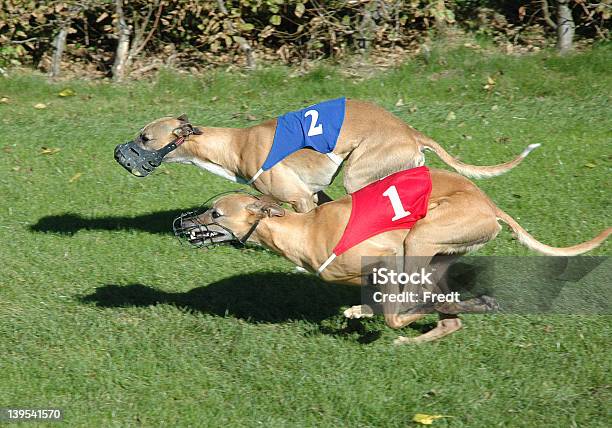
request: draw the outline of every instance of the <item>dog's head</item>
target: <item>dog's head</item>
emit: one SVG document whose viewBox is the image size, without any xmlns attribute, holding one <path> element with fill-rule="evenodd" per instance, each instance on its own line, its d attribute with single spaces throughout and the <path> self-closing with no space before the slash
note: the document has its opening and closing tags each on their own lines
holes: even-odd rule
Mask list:
<svg viewBox="0 0 612 428">
<path fill-rule="evenodd" d="M 146 176 L 161 164 L 162 160 L 171 158 L 175 156 L 175 149 L 192 135 L 201 135 L 202 131 L 190 124 L 185 114 L 176 118 L 165 117 L 150 123 L 141 130 L 134 140 L 116 146 L 114 153 L 116 161 L 134 175 L 140 177 Z"/>
<path fill-rule="evenodd" d="M 243 193 L 236 193 L 220 197 L 208 208 L 202 213 L 191 212 L 183 214 L 174 221 L 173 227 L 175 235 L 180 238 L 184 238 L 191 244 L 198 247 L 207 246 L 212 244 L 236 242 L 243 244 L 249 241 L 258 242 L 256 229 L 260 221 L 270 217 L 281 217 L 285 215 L 285 211 L 278 202 L 267 196 L 258 197 Z"/>
</svg>

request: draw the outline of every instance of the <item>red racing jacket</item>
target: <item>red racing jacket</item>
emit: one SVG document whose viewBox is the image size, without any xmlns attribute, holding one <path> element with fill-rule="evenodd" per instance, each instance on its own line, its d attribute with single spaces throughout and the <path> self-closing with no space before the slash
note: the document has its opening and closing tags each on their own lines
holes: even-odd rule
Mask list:
<svg viewBox="0 0 612 428">
<path fill-rule="evenodd" d="M 424 166 L 395 173 L 370 184 L 351 194 L 352 202 L 350 217 L 341 239 L 334 248 L 330 257 L 319 267 L 317 274 L 321 273 L 335 258 L 354 246 L 376 235 L 387 231 L 399 229 L 410 229 L 415 223 L 426 215 L 432 187 L 429 169 Z"/>
</svg>

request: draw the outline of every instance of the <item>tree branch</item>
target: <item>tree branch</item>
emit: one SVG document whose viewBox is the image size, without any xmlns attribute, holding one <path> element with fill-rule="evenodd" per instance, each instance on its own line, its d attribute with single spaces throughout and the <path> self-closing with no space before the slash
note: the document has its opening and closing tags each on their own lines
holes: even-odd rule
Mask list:
<svg viewBox="0 0 612 428">
<path fill-rule="evenodd" d="M 162 10 L 164 5 L 163 2 L 159 2 L 158 9 L 154 21 L 153 25 L 142 44 L 139 45 L 131 55 L 133 57 L 137 56 L 141 52 L 152 37 L 159 24 L 160 19 Z M 147 21 L 148 23 L 148 18 Z"/>
<path fill-rule="evenodd" d="M 116 9 L 118 24 L 117 23 L 118 35 L 118 42 L 115 59 L 112 71 L 114 81 L 122 81 L 126 73 L 128 59 L 131 31 L 126 21 L 123 6 L 123 0 L 115 0 Z"/>
<path fill-rule="evenodd" d="M 68 22 L 63 22 L 58 33 L 54 39 L 53 43 L 54 51 L 52 59 L 52 64 L 50 76 L 53 77 L 57 77 L 60 75 L 61 67 L 61 61 L 62 57 L 66 44 L 68 32 L 69 24 Z"/>
<path fill-rule="evenodd" d="M 252 48 L 245 38 L 238 36 L 233 38 L 239 45 L 242 51 L 245 53 L 247 62 L 247 68 L 254 69 L 256 65 L 254 56 Z M 223 14 L 227 16 L 227 24 L 229 28 L 232 33 L 237 33 L 235 28 L 232 22 L 227 9 L 225 5 L 223 0 L 217 0 L 218 7 Z"/>
<path fill-rule="evenodd" d="M 575 29 L 575 23 L 574 23 L 571 10 L 569 6 L 569 0 L 557 0 L 557 31 L 558 35 L 557 42 L 557 47 L 560 54 L 564 54 L 572 50 L 573 46 L 573 40 Z"/>
<path fill-rule="evenodd" d="M 11 40 L 10 43 L 15 44 L 23 44 L 34 41 L 38 40 L 38 38 L 36 37 L 32 37 L 24 40 Z"/>
<path fill-rule="evenodd" d="M 551 28 L 556 29 L 557 29 L 557 25 L 552 19 L 550 15 L 550 12 L 547 0 L 541 0 L 542 7 L 543 17 L 545 21 Z"/>
</svg>

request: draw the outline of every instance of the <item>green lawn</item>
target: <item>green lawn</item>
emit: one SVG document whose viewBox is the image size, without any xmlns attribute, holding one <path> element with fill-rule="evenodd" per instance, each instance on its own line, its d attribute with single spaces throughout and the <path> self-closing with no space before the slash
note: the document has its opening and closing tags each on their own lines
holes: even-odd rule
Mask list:
<svg viewBox="0 0 612 428">
<path fill-rule="evenodd" d="M 316 426 L 387 427 L 412 426 L 415 412 L 453 416 L 433 422 L 439 427 L 522 427 L 609 426 L 611 391 L 610 316 L 463 316 L 465 329 L 438 342 L 415 347 L 391 345 L 397 334 L 377 318 L 347 325 L 341 310 L 359 301 L 358 289 L 324 284 L 312 276 L 293 273 L 293 265 L 266 250 L 225 247 L 203 252 L 181 246 L 170 233 L 172 218 L 181 211 L 198 205 L 213 194 L 242 187 L 184 165 L 164 165 L 150 178 L 136 179 L 114 162 L 113 146 L 132 137 L 143 125 L 159 116 L 186 112 L 195 124 L 215 126 L 244 126 L 320 100 L 343 95 L 377 102 L 443 144 L 448 151 L 469 163 L 490 164 L 507 160 L 531 143 L 543 143 L 521 166 L 501 177 L 477 181 L 489 196 L 539 239 L 551 245 L 570 245 L 590 238 L 612 223 L 610 206 L 612 47 L 604 47 L 563 59 L 547 54 L 526 57 L 486 56 L 466 51 L 435 52 L 429 65 L 417 60 L 364 81 L 346 77 L 335 68 L 322 67 L 302 77 L 285 68 L 271 68 L 248 75 L 219 71 L 195 78 L 165 72 L 155 81 L 115 86 L 105 82 L 48 83 L 36 75 L 0 79 L 0 97 L 8 97 L 8 103 L 0 103 L 0 407 L 61 407 L 70 426 Z M 505 231 L 478 254 L 530 255 Z M 401 333 L 413 336 L 436 320 L 431 317 Z M 591 254 L 610 254 L 610 240 Z M 69 86 L 77 95 L 63 98 L 56 94 Z M 338 179 L 330 192 L 336 198 L 343 193 Z M 492 92 L 483 89 L 489 75 L 496 81 Z M 428 165 L 441 166 L 434 154 L 427 154 Z"/>
</svg>

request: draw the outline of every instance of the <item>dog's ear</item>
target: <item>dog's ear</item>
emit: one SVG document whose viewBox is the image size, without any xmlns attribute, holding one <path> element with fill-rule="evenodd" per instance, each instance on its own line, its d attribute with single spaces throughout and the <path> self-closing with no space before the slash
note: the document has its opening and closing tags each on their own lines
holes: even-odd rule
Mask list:
<svg viewBox="0 0 612 428">
<path fill-rule="evenodd" d="M 181 126 L 175 129 L 173 133 L 178 136 L 183 136 L 187 137 L 187 136 L 192 134 L 197 135 L 201 135 L 204 133 L 200 129 L 191 125 L 188 118 L 186 114 L 182 114 L 176 118 L 181 122 Z"/>
<path fill-rule="evenodd" d="M 176 128 L 173 130 L 173 134 L 178 137 L 187 137 L 192 134 L 196 135 L 200 135 L 204 133 L 199 129 L 194 127 L 189 123 L 185 123 L 180 126 L 181 127 Z"/>
<path fill-rule="evenodd" d="M 262 198 L 245 207 L 249 212 L 261 218 L 266 217 L 281 217 L 285 215 L 285 210 L 277 203 L 269 200 L 265 200 Z"/>
</svg>

